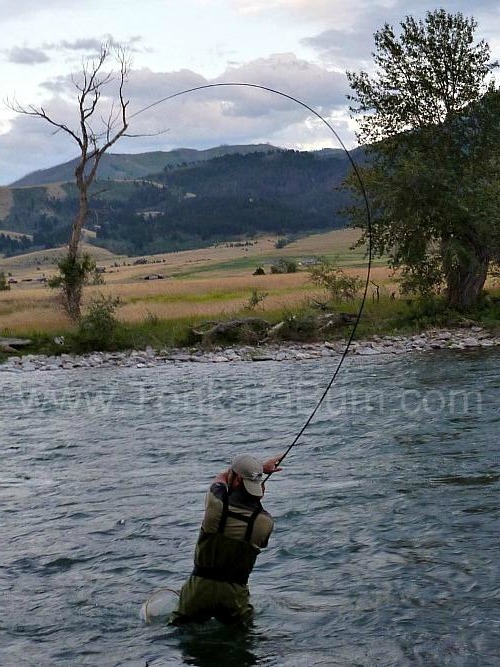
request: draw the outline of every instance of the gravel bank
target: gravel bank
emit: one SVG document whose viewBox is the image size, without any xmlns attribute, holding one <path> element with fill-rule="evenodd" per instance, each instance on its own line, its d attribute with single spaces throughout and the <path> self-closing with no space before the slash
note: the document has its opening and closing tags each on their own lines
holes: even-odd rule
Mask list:
<svg viewBox="0 0 500 667">
<path fill-rule="evenodd" d="M 274 361 L 294 360 L 299 361 L 324 357 L 334 357 L 342 354 L 345 348 L 345 343 L 339 341 L 334 343 L 288 344 L 276 344 L 259 347 L 247 346 L 237 346 L 229 348 L 214 348 L 209 351 L 196 348 L 182 349 L 165 349 L 158 352 L 150 348 L 140 351 L 132 351 L 111 353 L 97 352 L 81 356 L 65 354 L 57 356 L 34 355 L 12 356 L 0 365 L 0 372 L 10 371 L 25 372 L 82 368 L 117 367 L 134 367 L 143 368 L 180 363 L 216 363 Z M 352 343 L 348 354 L 361 356 L 376 355 L 394 355 L 442 349 L 463 349 L 486 348 L 500 345 L 500 338 L 478 326 L 465 329 L 435 330 L 408 337 L 400 336 L 375 336 L 369 341 L 356 341 Z"/>
</svg>

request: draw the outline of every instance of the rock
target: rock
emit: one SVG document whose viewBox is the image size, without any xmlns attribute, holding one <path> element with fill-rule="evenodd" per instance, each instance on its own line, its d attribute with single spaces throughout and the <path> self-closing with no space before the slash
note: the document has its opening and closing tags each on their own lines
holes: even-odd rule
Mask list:
<svg viewBox="0 0 500 667">
<path fill-rule="evenodd" d="M 27 362 L 23 362 L 22 366 L 22 370 L 25 371 L 30 371 L 37 370 L 37 366 L 33 363 L 29 361 Z"/>
<path fill-rule="evenodd" d="M 297 360 L 308 360 L 314 357 L 312 355 L 308 353 L 297 352 L 294 354 L 294 358 Z"/>
<path fill-rule="evenodd" d="M 479 346 L 479 340 L 476 338 L 472 337 L 468 337 L 463 340 L 463 344 L 467 347 L 475 347 Z"/>
<path fill-rule="evenodd" d="M 144 369 L 172 363 L 219 363 L 261 361 L 304 361 L 344 354 L 346 343 L 342 341 L 307 344 L 291 343 L 274 343 L 258 348 L 246 345 L 232 348 L 215 347 L 208 351 L 198 348 L 164 349 L 157 353 L 152 347 L 127 352 L 109 353 L 95 352 L 87 355 L 77 356 L 65 353 L 58 356 L 33 355 L 11 356 L 0 365 L 0 371 L 19 372 L 68 370 L 77 368 L 118 367 L 136 368 Z M 412 353 L 443 349 L 458 350 L 472 349 L 477 347 L 489 348 L 500 344 L 500 338 L 493 338 L 490 333 L 479 326 L 454 330 L 435 330 L 405 338 L 404 336 L 375 336 L 369 341 L 353 341 L 348 353 L 363 356 Z"/>
</svg>

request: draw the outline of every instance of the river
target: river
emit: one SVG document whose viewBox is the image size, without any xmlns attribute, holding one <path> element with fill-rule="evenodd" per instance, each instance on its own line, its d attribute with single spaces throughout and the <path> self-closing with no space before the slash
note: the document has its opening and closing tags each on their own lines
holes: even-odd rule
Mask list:
<svg viewBox="0 0 500 667">
<path fill-rule="evenodd" d="M 250 582 L 256 614 L 254 628 L 239 632 L 211 622 L 199 628 L 175 629 L 140 623 L 140 604 L 157 588 L 178 588 L 189 573 L 207 485 L 235 454 L 248 451 L 266 458 L 285 450 L 305 421 L 332 374 L 336 361 L 182 364 L 152 368 L 84 369 L 22 373 L 0 371 L 1 473 L 0 664 L 4 667 L 68 665 L 154 667 L 162 665 L 235 666 L 465 666 L 499 665 L 500 653 L 499 489 L 500 351 L 439 352 L 392 357 L 348 358 L 318 415 L 285 461 L 284 471 L 269 479 L 264 504 L 277 521 L 269 546 L 260 556 Z"/>
</svg>

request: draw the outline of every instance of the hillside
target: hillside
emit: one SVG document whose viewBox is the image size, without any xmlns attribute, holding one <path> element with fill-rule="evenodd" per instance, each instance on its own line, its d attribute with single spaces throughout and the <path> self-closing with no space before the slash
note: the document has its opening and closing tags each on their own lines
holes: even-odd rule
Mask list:
<svg viewBox="0 0 500 667">
<path fill-rule="evenodd" d="M 351 165 L 343 150 L 304 152 L 276 149 L 268 145 L 253 146 L 225 146 L 203 151 L 184 149 L 177 151 L 136 155 L 109 155 L 91 193 L 91 211 L 87 226 L 92 235 L 87 235 L 88 241 L 119 254 L 135 255 L 183 250 L 231 240 L 248 239 L 263 233 L 291 237 L 346 226 L 340 212 L 347 202 L 346 194 L 338 190 Z M 70 178 L 71 167 L 68 163 L 52 170 L 31 174 L 3 193 L 3 220 L 0 213 L 0 251 L 9 255 L 58 246 L 67 242 L 70 226 L 77 207 L 76 189 Z M 23 238 L 1 237 L 2 230 L 24 234 Z M 55 177 L 62 179 L 58 184 L 42 182 Z M 355 154 L 359 162 L 364 156 L 358 150 Z M 37 185 L 19 185 L 29 181 Z"/>
<path fill-rule="evenodd" d="M 174 168 L 207 161 L 223 155 L 237 153 L 243 155 L 252 152 L 266 152 L 280 150 L 267 144 L 222 146 L 204 150 L 182 148 L 166 152 L 161 151 L 133 154 L 125 154 L 105 153 L 99 165 L 97 175 L 97 180 L 132 180 L 141 179 L 162 171 L 166 168 Z M 45 185 L 55 183 L 66 183 L 74 181 L 74 172 L 77 161 L 76 159 L 44 170 L 32 172 L 11 184 L 10 188 Z"/>
</svg>

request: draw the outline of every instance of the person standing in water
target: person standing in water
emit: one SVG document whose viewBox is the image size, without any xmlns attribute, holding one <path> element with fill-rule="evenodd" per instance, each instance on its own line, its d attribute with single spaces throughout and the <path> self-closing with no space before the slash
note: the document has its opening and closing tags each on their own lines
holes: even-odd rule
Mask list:
<svg viewBox="0 0 500 667">
<path fill-rule="evenodd" d="M 263 476 L 280 471 L 279 464 L 280 457 L 275 457 L 262 463 L 253 456 L 246 454 L 235 457 L 229 469 L 218 474 L 206 495 L 204 516 L 194 554 L 194 570 L 181 589 L 178 603 L 168 622 L 173 625 L 180 625 L 192 622 L 203 622 L 213 617 L 226 624 L 246 623 L 252 620 L 253 614 L 248 585 L 248 580 L 260 550 L 266 547 L 274 525 L 273 517 L 260 505 L 264 492 Z"/>
</svg>

